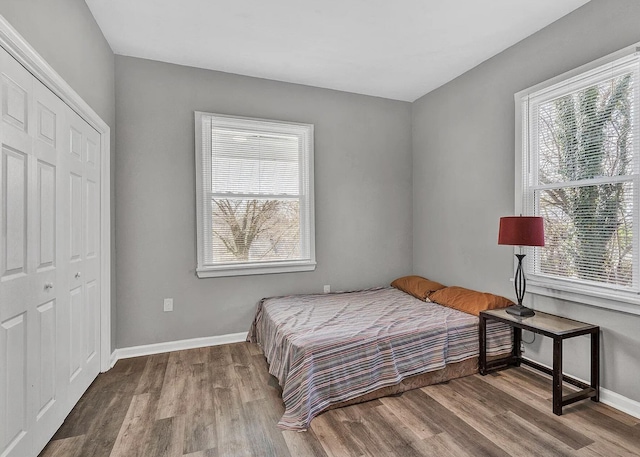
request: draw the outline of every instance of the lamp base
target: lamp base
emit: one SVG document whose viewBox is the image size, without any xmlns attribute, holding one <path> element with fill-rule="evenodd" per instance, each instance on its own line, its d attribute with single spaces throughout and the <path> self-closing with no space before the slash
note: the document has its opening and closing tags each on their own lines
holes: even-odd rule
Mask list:
<svg viewBox="0 0 640 457">
<path fill-rule="evenodd" d="M 506 307 L 506 312 L 509 314 L 519 317 L 530 317 L 535 315 L 535 313 L 532 309 L 522 306 L 524 305 L 517 304 L 519 305 L 514 305 L 507 308 Z"/>
</svg>

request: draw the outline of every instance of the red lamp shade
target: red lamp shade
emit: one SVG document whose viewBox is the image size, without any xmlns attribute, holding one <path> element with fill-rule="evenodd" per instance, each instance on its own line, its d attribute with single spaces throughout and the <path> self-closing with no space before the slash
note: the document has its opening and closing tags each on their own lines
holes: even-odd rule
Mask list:
<svg viewBox="0 0 640 457">
<path fill-rule="evenodd" d="M 500 217 L 500 222 L 498 242 L 499 245 L 532 246 L 544 246 L 544 222 L 542 217 L 514 216 Z"/>
</svg>

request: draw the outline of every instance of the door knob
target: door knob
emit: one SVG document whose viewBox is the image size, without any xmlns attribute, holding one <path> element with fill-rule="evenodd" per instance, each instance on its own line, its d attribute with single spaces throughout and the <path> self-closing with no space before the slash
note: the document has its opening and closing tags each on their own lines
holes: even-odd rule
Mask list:
<svg viewBox="0 0 640 457">
<path fill-rule="evenodd" d="M 49 282 L 46 282 L 44 286 L 45 290 L 52 289 L 54 287 L 53 283 Z"/>
</svg>

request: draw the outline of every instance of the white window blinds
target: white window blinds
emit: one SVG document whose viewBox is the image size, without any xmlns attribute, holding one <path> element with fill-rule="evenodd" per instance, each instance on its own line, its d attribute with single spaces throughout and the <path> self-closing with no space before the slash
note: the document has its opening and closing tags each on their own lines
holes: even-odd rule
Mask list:
<svg viewBox="0 0 640 457">
<path fill-rule="evenodd" d="M 313 125 L 297 124 L 226 116 L 196 112 L 197 159 L 198 169 L 199 221 L 198 271 L 201 276 L 212 276 L 309 270 L 315 267 L 313 231 L 313 188 L 312 171 L 313 149 Z"/>
<path fill-rule="evenodd" d="M 529 94 L 521 99 L 523 120 L 523 178 L 524 213 L 545 217 L 545 247 L 532 249 L 532 277 L 540 281 L 552 280 L 587 286 L 613 289 L 635 293 L 640 291 L 638 272 L 638 189 L 639 63 L 637 55 L 632 55 Z"/>
</svg>

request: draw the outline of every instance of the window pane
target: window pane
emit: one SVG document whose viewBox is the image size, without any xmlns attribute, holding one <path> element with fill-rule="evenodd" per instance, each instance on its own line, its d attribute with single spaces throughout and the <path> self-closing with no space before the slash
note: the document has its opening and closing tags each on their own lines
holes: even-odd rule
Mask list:
<svg viewBox="0 0 640 457">
<path fill-rule="evenodd" d="M 591 86 L 539 104 L 535 108 L 533 131 L 537 144 L 539 165 L 538 172 L 538 183 L 543 184 L 576 181 L 604 176 L 630 175 L 634 170 L 633 165 L 634 158 L 632 133 L 634 92 L 633 87 L 634 81 L 633 74 L 629 74 L 607 80 Z"/>
<path fill-rule="evenodd" d="M 231 193 L 273 195 L 296 195 L 300 194 L 299 163 L 299 138 L 294 135 L 285 135 L 271 136 L 238 130 L 216 128 L 212 130 L 212 193 Z"/>
<path fill-rule="evenodd" d="M 300 206 L 298 200 L 288 199 L 214 199 L 212 201 L 212 237 L 213 261 L 217 263 L 248 262 L 259 262 L 301 259 L 300 226 Z"/>
<path fill-rule="evenodd" d="M 632 287 L 633 261 L 633 203 L 634 199 L 632 182 L 625 182 L 593 186 L 573 187 L 536 191 L 536 199 L 539 199 L 539 213 L 545 219 L 545 247 L 538 250 L 539 256 L 535 269 L 537 273 L 560 277 L 605 283 L 627 287 Z"/>
</svg>

